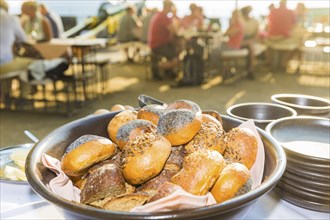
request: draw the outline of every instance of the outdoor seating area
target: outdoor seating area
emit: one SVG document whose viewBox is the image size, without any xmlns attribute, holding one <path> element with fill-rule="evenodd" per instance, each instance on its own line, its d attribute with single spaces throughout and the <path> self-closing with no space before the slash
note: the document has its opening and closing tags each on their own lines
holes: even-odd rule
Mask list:
<svg viewBox="0 0 330 220">
<path fill-rule="evenodd" d="M 283 0 L 261 1 L 236 0 L 232 1 L 176 0 L 97 0 L 77 1 L 0 0 L 0 122 L 0 219 L 236 219 L 315 219 L 330 220 L 330 135 L 330 22 L 329 5 L 323 1 L 297 1 Z"/>
</svg>

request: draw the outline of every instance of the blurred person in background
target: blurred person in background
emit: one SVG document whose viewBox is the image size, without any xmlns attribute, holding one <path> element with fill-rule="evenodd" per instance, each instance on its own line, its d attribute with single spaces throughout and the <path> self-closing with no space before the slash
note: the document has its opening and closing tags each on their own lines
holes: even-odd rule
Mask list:
<svg viewBox="0 0 330 220">
<path fill-rule="evenodd" d="M 300 2 L 299 2 L 296 7 L 295 11 L 294 11 L 296 18 L 296 24 L 299 26 L 304 27 L 304 22 L 305 24 L 306 18 L 307 10 L 304 3 Z"/>
<path fill-rule="evenodd" d="M 1 29 L 0 34 L 0 55 L 0 67 L 1 89 L 0 87 L 1 96 L 0 98 L 6 102 L 8 101 L 11 87 L 11 78 L 6 79 L 5 75 L 9 73 L 22 70 L 26 70 L 29 64 L 31 64 L 33 60 L 29 58 L 24 58 L 14 57 L 13 51 L 13 47 L 15 43 L 19 43 L 27 41 L 27 37 L 21 26 L 18 17 L 8 14 L 8 3 L 4 0 L 0 0 L 0 17 L 1 15 L 0 24 Z"/>
<path fill-rule="evenodd" d="M 39 10 L 41 14 L 47 18 L 51 25 L 53 36 L 55 38 L 61 38 L 61 37 L 64 32 L 63 22 L 62 21 L 59 15 L 53 11 L 51 11 L 47 8 L 45 4 L 39 4 Z"/>
<path fill-rule="evenodd" d="M 49 41 L 53 36 L 51 25 L 47 18 L 42 15 L 39 13 L 38 8 L 37 2 L 33 1 L 25 1 L 27 2 L 23 2 L 21 10 L 22 10 L 22 14 L 26 16 L 22 18 L 22 25 L 25 32 L 28 36 L 30 38 L 37 41 Z"/>
<path fill-rule="evenodd" d="M 244 30 L 241 13 L 240 10 L 234 10 L 231 17 L 229 21 L 229 26 L 224 35 L 228 37 L 228 41 L 227 42 L 223 42 L 220 46 L 217 47 L 212 50 L 211 59 L 211 67 L 216 69 L 211 71 L 220 71 L 222 72 L 224 80 L 230 77 L 229 73 L 225 70 L 221 70 L 221 62 L 222 52 L 226 50 L 237 50 L 241 48 L 242 46 L 243 41 L 244 37 Z"/>
<path fill-rule="evenodd" d="M 141 26 L 142 26 L 138 20 L 135 14 L 135 10 L 132 6 L 128 6 L 126 10 L 126 15 L 123 16 L 120 21 L 117 35 L 118 39 L 118 42 L 123 43 L 125 43 L 133 41 L 138 41 L 141 37 Z M 126 47 L 125 52 L 127 57 L 127 61 L 132 62 L 136 53 L 135 49 L 134 48 L 133 54 L 134 55 L 130 56 L 129 51 L 130 48 Z"/>
<path fill-rule="evenodd" d="M 159 12 L 154 15 L 151 21 L 150 26 L 148 37 L 148 44 L 151 49 L 153 53 L 167 58 L 167 62 L 159 64 L 158 67 L 162 69 L 167 70 L 169 75 L 173 74 L 173 76 L 177 74 L 174 73 L 176 67 L 179 65 L 179 61 L 176 50 L 174 38 L 176 34 L 176 30 L 171 20 L 168 16 L 169 13 L 172 12 L 173 4 L 170 0 L 163 0 L 163 9 Z M 162 79 L 158 71 L 153 73 L 153 78 L 158 80 Z"/>
<path fill-rule="evenodd" d="M 204 22 L 203 9 L 195 4 L 193 3 L 189 5 L 190 13 L 190 14 L 182 18 L 181 23 L 181 27 L 185 29 L 189 29 L 198 30 L 202 29 Z"/>
<path fill-rule="evenodd" d="M 148 41 L 148 33 L 150 25 L 151 20 L 152 18 L 157 12 L 158 11 L 157 8 L 150 9 L 146 8 L 146 14 L 142 19 L 142 29 L 141 40 L 143 43 L 147 43 Z"/>
<path fill-rule="evenodd" d="M 289 38 L 296 22 L 295 14 L 292 10 L 288 9 L 286 5 L 287 1 L 285 0 L 281 0 L 279 8 L 272 9 L 270 12 L 268 19 L 269 19 L 268 28 L 269 38 L 274 39 L 285 38 Z"/>
<path fill-rule="evenodd" d="M 242 46 L 243 48 L 247 48 L 249 52 L 248 57 L 248 73 L 247 77 L 250 79 L 254 79 L 254 75 L 255 57 L 255 50 L 254 50 L 258 36 L 259 32 L 259 24 L 257 20 L 250 15 L 252 10 L 252 6 L 246 6 L 241 9 L 242 19 L 242 23 L 244 30 L 244 37 L 242 42 Z"/>
</svg>

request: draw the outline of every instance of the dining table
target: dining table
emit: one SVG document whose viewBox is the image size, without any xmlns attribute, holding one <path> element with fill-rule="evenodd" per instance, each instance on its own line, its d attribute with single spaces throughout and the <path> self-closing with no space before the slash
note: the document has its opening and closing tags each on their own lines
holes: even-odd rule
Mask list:
<svg viewBox="0 0 330 220">
<path fill-rule="evenodd" d="M 1 197 L 0 210 L 0 219 L 16 219 L 14 220 L 23 219 L 65 219 L 65 217 L 61 211 L 54 205 L 53 205 L 36 194 L 27 182 L 23 183 L 19 183 L 0 181 L 0 193 Z M 308 219 L 330 219 L 330 213 L 318 212 L 299 207 L 288 202 L 282 199 L 276 191 L 272 190 L 257 200 L 240 218 L 243 219 L 299 219 L 303 220 Z"/>
</svg>

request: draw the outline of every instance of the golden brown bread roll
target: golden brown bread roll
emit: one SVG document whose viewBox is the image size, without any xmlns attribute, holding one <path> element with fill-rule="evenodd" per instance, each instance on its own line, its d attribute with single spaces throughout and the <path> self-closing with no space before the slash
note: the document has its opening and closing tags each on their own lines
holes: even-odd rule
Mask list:
<svg viewBox="0 0 330 220">
<path fill-rule="evenodd" d="M 251 190 L 252 184 L 251 176 L 249 171 L 245 165 L 238 163 L 233 163 L 226 166 L 222 171 L 220 175 L 210 192 L 218 203 L 225 201 L 232 198 L 243 194 Z"/>
<path fill-rule="evenodd" d="M 96 168 L 93 171 L 88 177 L 86 183 L 81 192 L 80 202 L 84 204 L 88 204 L 105 198 L 114 197 L 125 193 L 126 191 L 125 184 L 125 180 L 123 176 L 121 171 L 117 165 L 110 163 L 103 163 L 103 165 Z"/>
<path fill-rule="evenodd" d="M 177 146 L 189 142 L 197 133 L 201 127 L 202 119 L 202 115 L 200 107 L 196 103 L 186 100 L 179 100 L 175 102 L 168 105 L 163 115 L 159 119 L 157 127 L 160 134 L 167 138 L 173 146 Z"/>
<path fill-rule="evenodd" d="M 92 135 L 84 135 L 72 143 L 67 149 L 64 155 L 61 160 L 61 168 L 67 175 L 72 176 L 79 176 L 85 174 L 88 168 L 89 168 L 95 164 L 108 158 L 109 158 L 115 154 L 117 149 L 116 145 L 110 140 L 106 138 L 98 136 Z"/>
<path fill-rule="evenodd" d="M 160 116 L 164 113 L 165 109 L 165 107 L 161 105 L 153 104 L 149 105 L 147 105 L 138 110 L 137 117 L 138 119 L 142 119 L 150 121 L 156 125 L 157 126 L 159 119 Z"/>
<path fill-rule="evenodd" d="M 198 148 L 203 148 L 211 150 L 215 150 L 219 152 L 222 155 L 226 147 L 222 139 L 224 138 L 224 133 L 225 133 L 221 126 L 219 126 L 215 123 L 211 121 L 212 122 L 203 122 L 201 128 L 197 134 L 195 135 L 191 141 L 184 145 L 187 154 L 189 154 L 195 152 Z"/>
<path fill-rule="evenodd" d="M 133 120 L 137 118 L 137 114 L 135 111 L 129 110 L 124 110 L 116 115 L 109 123 L 107 129 L 109 136 L 112 141 L 117 144 L 116 136 L 117 134 L 118 129 L 129 121 Z"/>
<path fill-rule="evenodd" d="M 117 132 L 116 138 L 118 146 L 122 151 L 123 149 L 129 141 L 134 139 L 136 137 L 144 133 L 152 132 L 156 132 L 157 131 L 157 127 L 151 122 L 146 120 L 140 119 L 135 119 L 128 122 L 119 128 Z"/>
<path fill-rule="evenodd" d="M 123 152 L 122 167 L 123 174 L 127 182 L 134 185 L 141 184 L 154 177 L 160 173 L 163 168 L 166 161 L 169 156 L 172 147 L 168 140 L 164 137 L 156 133 L 146 133 L 136 137 L 126 145 Z"/>
<path fill-rule="evenodd" d="M 182 170 L 179 173 L 172 177 L 171 182 L 180 186 L 186 191 L 195 195 L 205 195 L 213 185 L 225 165 L 225 161 L 219 152 L 203 149 L 199 149 L 186 157 L 185 157 Z"/>
<path fill-rule="evenodd" d="M 110 110 L 111 111 L 120 111 L 125 110 L 125 107 L 123 105 L 119 104 L 116 104 L 112 106 Z"/>
<path fill-rule="evenodd" d="M 209 114 L 207 114 L 203 113 L 202 116 L 202 121 L 203 123 L 207 123 L 211 122 L 215 124 L 221 128 L 222 130 L 223 128 L 223 127 L 221 123 L 218 119 L 213 116 L 212 116 Z"/>
<path fill-rule="evenodd" d="M 257 151 L 258 149 L 257 140 L 253 133 L 250 129 L 246 128 L 241 128 L 237 127 L 232 129 L 226 134 L 225 138 L 226 148 L 224 154 L 223 154 L 225 159 L 230 163 L 237 162 L 241 163 L 247 167 L 249 169 L 252 167 L 256 159 Z"/>
</svg>

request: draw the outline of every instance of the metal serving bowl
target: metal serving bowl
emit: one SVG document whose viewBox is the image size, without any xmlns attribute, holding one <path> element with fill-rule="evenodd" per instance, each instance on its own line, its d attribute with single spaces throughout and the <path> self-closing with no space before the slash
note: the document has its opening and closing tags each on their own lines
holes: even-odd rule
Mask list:
<svg viewBox="0 0 330 220">
<path fill-rule="evenodd" d="M 323 98 L 319 97 L 300 94 L 276 94 L 271 96 L 271 100 L 275 103 L 290 107 L 296 110 L 299 116 L 300 115 L 309 115 L 322 116 L 329 117 L 330 115 L 330 100 Z"/>
<path fill-rule="evenodd" d="M 191 210 L 181 210 L 168 212 L 146 213 L 117 212 L 104 210 L 72 202 L 64 199 L 56 195 L 48 189 L 46 185 L 55 175 L 41 164 L 41 157 L 44 152 L 60 160 L 62 155 L 69 144 L 79 137 L 85 134 L 93 134 L 108 137 L 107 130 L 107 126 L 110 120 L 114 117 L 116 113 L 110 113 L 108 114 L 98 115 L 77 120 L 63 126 L 53 131 L 42 140 L 33 148 L 28 156 L 26 164 L 26 170 L 27 178 L 32 188 L 42 197 L 57 207 L 62 211 L 65 218 L 70 219 L 74 218 L 81 219 L 174 219 L 198 219 L 203 218 L 207 219 L 218 218 L 238 218 L 244 216 L 258 198 L 270 191 L 276 184 L 284 173 L 286 162 L 286 157 L 283 150 L 274 139 L 261 129 L 257 128 L 263 142 L 265 149 L 265 163 L 263 181 L 261 185 L 255 189 L 243 195 L 219 204 Z M 228 130 L 239 125 L 241 121 L 226 116 L 222 116 L 224 130 Z"/>
<path fill-rule="evenodd" d="M 295 116 L 297 115 L 296 111 L 291 108 L 281 105 L 269 103 L 257 102 L 252 102 L 250 103 L 243 103 L 234 105 L 228 108 L 226 112 L 230 116 L 245 121 L 249 119 L 253 119 L 256 125 L 257 126 L 263 129 L 271 122 L 280 118 Z"/>
</svg>

